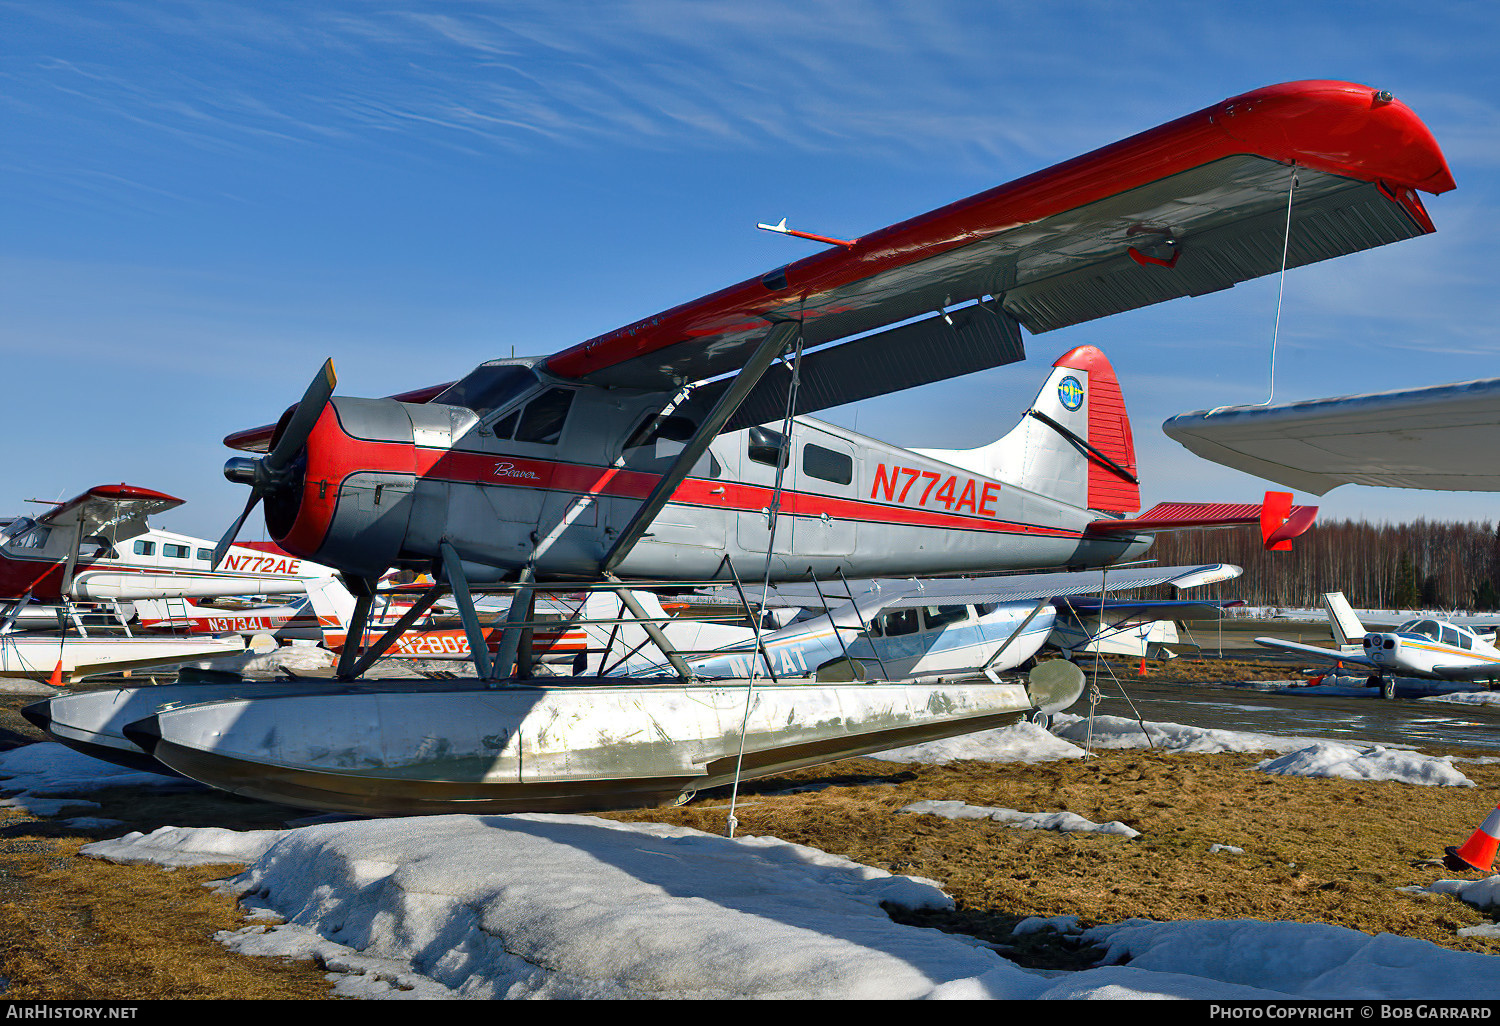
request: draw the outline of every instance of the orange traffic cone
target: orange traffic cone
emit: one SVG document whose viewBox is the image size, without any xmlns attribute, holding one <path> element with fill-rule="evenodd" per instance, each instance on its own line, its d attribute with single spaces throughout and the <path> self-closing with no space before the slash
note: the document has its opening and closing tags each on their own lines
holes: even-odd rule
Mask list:
<svg viewBox="0 0 1500 1026">
<path fill-rule="evenodd" d="M 58 661 L 47 682 L 49 686 L 60 688 L 63 687 L 62 672 L 62 661 L 61 657 Z"/>
<path fill-rule="evenodd" d="M 1142 656 L 1138 670 L 1138 677 L 1147 677 L 1146 664 L 1145 656 Z"/>
<path fill-rule="evenodd" d="M 1489 813 L 1481 825 L 1461 847 L 1446 847 L 1443 863 L 1447 868 L 1458 871 L 1468 871 L 1490 872 L 1493 867 L 1497 851 L 1500 846 L 1500 805 Z"/>
</svg>

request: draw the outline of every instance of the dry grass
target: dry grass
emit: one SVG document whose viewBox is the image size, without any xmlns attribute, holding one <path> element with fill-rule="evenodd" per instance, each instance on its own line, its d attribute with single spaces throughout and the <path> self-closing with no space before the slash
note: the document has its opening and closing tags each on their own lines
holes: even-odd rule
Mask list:
<svg viewBox="0 0 1500 1026">
<path fill-rule="evenodd" d="M 1489 917 L 1449 897 L 1400 893 L 1395 888 L 1456 876 L 1449 869 L 1421 864 L 1468 837 L 1493 806 L 1500 779 L 1497 766 L 1462 764 L 1476 789 L 1272 776 L 1251 771 L 1261 755 L 1169 755 L 1129 750 L 1107 751 L 1094 761 L 1002 766 L 973 762 L 913 768 L 856 759 L 742 787 L 739 834 L 771 834 L 895 872 L 934 878 L 956 899 L 957 912 L 917 919 L 1006 943 L 1011 925 L 1029 915 L 1078 915 L 1086 926 L 1137 917 L 1163 920 L 1248 918 L 1327 923 L 1365 931 L 1419 937 L 1449 948 L 1500 954 L 1500 940 L 1457 938 L 1456 929 L 1489 921 Z M 923 799 L 952 799 L 1025 811 L 1071 811 L 1097 822 L 1119 820 L 1143 832 L 1139 839 L 1014 829 L 988 821 L 960 821 L 898 813 L 901 806 Z M 722 833 L 727 799 L 719 795 L 682 808 L 613 814 L 617 819 L 665 821 Z M 815 792 L 778 796 L 765 793 L 838 772 L 845 781 Z M 1214 843 L 1244 848 L 1245 854 L 1208 853 Z M 1053 950 L 1039 955 L 1038 964 L 1066 965 Z M 862 772 L 875 783 L 851 783 Z"/>
<path fill-rule="evenodd" d="M 1466 840 L 1493 806 L 1500 789 L 1500 765 L 1461 764 L 1476 789 L 1270 776 L 1252 771 L 1258 755 L 1173 755 L 1129 750 L 1104 752 L 1095 760 L 1043 764 L 914 766 L 857 759 L 750 783 L 741 790 L 740 834 L 774 835 L 896 872 L 937 879 L 957 901 L 956 912 L 905 916 L 909 921 L 970 933 L 1013 948 L 1010 956 L 1026 964 L 1066 968 L 1086 966 L 1097 953 L 1070 948 L 1048 933 L 1012 938 L 1011 926 L 1028 915 L 1074 914 L 1088 925 L 1141 917 L 1161 920 L 1250 918 L 1324 923 L 1420 938 L 1449 948 L 1500 954 L 1500 941 L 1456 937 L 1457 928 L 1486 922 L 1488 917 L 1452 898 L 1401 893 L 1395 888 L 1457 875 L 1423 862 Z M 85 838 L 76 830 L 0 810 L 0 900 L 0 975 L 9 979 L 6 999 L 328 997 L 331 989 L 315 963 L 238 956 L 213 940 L 214 933 L 246 925 L 234 902 L 201 886 L 235 867 L 182 870 L 120 866 L 76 855 Z M 282 826 L 296 811 L 215 793 L 169 794 L 123 790 L 89 795 L 104 805 L 88 814 L 127 821 L 129 829 L 200 825 L 245 829 Z M 1142 838 L 1020 830 L 985 821 L 957 821 L 898 813 L 901 806 L 923 799 L 949 799 L 1029 811 L 1071 811 L 1096 821 L 1120 820 L 1143 832 Z M 1154 679 L 1285 679 L 1287 665 L 1249 660 L 1147 664 Z M 682 807 L 605 814 L 618 820 L 670 822 L 722 833 L 728 796 L 721 791 Z M 23 702 L 0 694 L 0 743 L 31 740 L 36 734 L 12 713 Z M 1214 843 L 1240 846 L 1246 854 L 1208 853 Z M 773 794 L 800 785 L 816 790 Z M 1135 665 L 1119 661 L 1122 679 Z"/>
</svg>

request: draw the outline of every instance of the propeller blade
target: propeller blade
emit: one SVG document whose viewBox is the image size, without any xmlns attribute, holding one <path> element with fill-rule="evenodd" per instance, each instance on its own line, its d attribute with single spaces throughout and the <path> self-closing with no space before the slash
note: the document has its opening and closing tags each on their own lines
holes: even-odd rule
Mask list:
<svg viewBox="0 0 1500 1026">
<path fill-rule="evenodd" d="M 290 464 L 306 443 L 307 438 L 333 393 L 337 380 L 333 360 L 328 358 L 305 392 L 292 415 L 282 436 L 263 463 L 266 473 L 273 476 Z"/>
<path fill-rule="evenodd" d="M 248 517 L 262 497 L 261 491 L 257 488 L 252 490 L 250 499 L 239 516 L 215 547 L 212 559 L 212 569 L 216 571 L 220 564 L 237 537 L 238 533 Z"/>
</svg>

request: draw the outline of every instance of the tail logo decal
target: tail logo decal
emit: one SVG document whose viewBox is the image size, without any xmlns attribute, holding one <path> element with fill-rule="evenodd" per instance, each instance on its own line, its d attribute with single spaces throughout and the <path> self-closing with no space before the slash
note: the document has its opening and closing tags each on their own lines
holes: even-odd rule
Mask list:
<svg viewBox="0 0 1500 1026">
<path fill-rule="evenodd" d="M 1076 377 L 1070 375 L 1064 377 L 1058 384 L 1058 394 L 1059 400 L 1065 408 L 1071 412 L 1075 412 L 1081 407 L 1084 396 L 1084 389 Z"/>
</svg>

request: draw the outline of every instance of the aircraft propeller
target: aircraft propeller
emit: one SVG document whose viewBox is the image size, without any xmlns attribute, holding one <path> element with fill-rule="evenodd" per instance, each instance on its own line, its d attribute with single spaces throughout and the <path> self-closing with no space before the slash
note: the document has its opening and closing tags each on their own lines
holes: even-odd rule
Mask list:
<svg viewBox="0 0 1500 1026">
<path fill-rule="evenodd" d="M 332 358 L 326 360 L 298 403 L 270 452 L 262 459 L 239 457 L 227 460 L 223 473 L 229 481 L 250 485 L 252 491 L 245 508 L 214 548 L 212 567 L 217 569 L 247 518 L 261 500 L 284 490 L 293 483 L 290 471 L 302 451 L 313 428 L 331 397 L 337 381 Z"/>
</svg>

